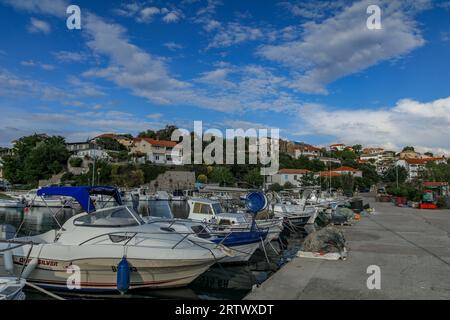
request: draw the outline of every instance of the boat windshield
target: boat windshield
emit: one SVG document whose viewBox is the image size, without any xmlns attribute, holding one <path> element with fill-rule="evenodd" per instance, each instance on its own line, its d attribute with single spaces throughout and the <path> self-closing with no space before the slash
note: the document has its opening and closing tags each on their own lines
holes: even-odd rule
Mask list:
<svg viewBox="0 0 450 320">
<path fill-rule="evenodd" d="M 223 213 L 224 211 L 220 203 L 214 203 L 212 204 L 215 215 L 216 214 L 218 214 Z"/>
<path fill-rule="evenodd" d="M 122 206 L 124 207 L 113 207 L 106 210 L 97 211 L 80 217 L 74 220 L 74 225 L 78 226 L 99 227 L 122 227 L 135 226 L 139 225 L 144 224 L 144 221 L 140 218 L 138 214 L 134 212 L 131 208 Z"/>
</svg>

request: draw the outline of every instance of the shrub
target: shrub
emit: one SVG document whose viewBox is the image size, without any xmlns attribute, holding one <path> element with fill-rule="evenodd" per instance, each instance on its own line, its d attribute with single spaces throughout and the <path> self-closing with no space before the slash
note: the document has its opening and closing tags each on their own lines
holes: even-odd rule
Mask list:
<svg viewBox="0 0 450 320">
<path fill-rule="evenodd" d="M 437 204 L 438 208 L 446 208 L 447 206 L 447 202 L 446 197 L 440 196 L 437 200 Z"/>
<path fill-rule="evenodd" d="M 81 167 L 81 166 L 83 162 L 83 160 L 82 159 L 77 157 L 72 157 L 74 158 L 70 158 L 69 162 L 70 166 L 75 167 Z"/>
</svg>

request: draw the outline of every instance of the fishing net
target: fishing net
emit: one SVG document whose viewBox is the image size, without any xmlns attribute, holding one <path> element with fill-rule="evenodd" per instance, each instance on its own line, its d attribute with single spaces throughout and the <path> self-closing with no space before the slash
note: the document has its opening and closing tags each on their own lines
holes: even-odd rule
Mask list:
<svg viewBox="0 0 450 320">
<path fill-rule="evenodd" d="M 345 238 L 343 232 L 335 227 L 332 226 L 328 226 L 316 232 L 309 234 L 305 239 L 303 243 L 303 247 L 302 251 L 311 252 L 321 252 L 325 253 L 334 252 L 343 252 L 345 247 Z"/>
</svg>

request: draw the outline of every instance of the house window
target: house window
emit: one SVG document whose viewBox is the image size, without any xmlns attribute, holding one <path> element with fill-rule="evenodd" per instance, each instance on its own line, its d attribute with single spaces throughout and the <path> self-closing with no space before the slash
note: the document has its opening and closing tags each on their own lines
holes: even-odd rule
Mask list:
<svg viewBox="0 0 450 320">
<path fill-rule="evenodd" d="M 156 155 L 155 158 L 156 161 L 159 161 L 159 155 Z"/>
</svg>

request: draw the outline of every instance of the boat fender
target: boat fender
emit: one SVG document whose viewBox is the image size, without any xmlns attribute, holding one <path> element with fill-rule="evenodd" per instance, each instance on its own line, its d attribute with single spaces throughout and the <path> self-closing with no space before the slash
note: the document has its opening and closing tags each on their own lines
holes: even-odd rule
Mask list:
<svg viewBox="0 0 450 320">
<path fill-rule="evenodd" d="M 123 294 L 129 289 L 130 281 L 130 267 L 128 262 L 125 256 L 124 256 L 120 262 L 117 267 L 117 288 L 120 293 Z"/>
<path fill-rule="evenodd" d="M 13 274 L 14 265 L 13 264 L 13 257 L 12 252 L 10 249 L 9 251 L 5 251 L 3 254 L 4 265 L 5 269 L 9 274 Z"/>
<path fill-rule="evenodd" d="M 22 273 L 21 278 L 26 279 L 29 277 L 29 276 L 34 270 L 38 264 L 38 258 L 36 257 L 29 262 L 25 268 Z"/>
</svg>

